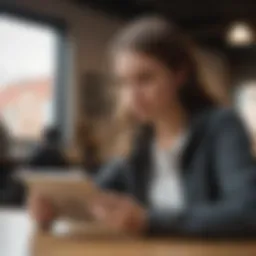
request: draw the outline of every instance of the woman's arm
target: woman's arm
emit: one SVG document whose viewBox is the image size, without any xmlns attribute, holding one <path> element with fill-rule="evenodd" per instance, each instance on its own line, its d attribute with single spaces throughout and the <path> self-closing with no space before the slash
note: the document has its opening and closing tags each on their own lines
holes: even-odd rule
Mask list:
<svg viewBox="0 0 256 256">
<path fill-rule="evenodd" d="M 171 212 L 154 209 L 149 210 L 149 233 L 176 233 L 190 235 L 210 235 L 214 236 L 242 234 L 256 232 L 256 170 L 254 161 L 250 149 L 250 144 L 243 125 L 234 113 L 226 113 L 218 121 L 216 128 L 216 135 L 214 148 L 215 160 L 215 168 L 222 194 L 222 200 L 215 203 L 208 203 L 200 205 L 194 205 L 185 211 L 182 215 L 175 218 L 172 216 Z"/>
<path fill-rule="evenodd" d="M 125 177 L 126 169 L 127 168 L 126 163 L 123 159 L 119 158 L 114 160 L 113 160 L 99 171 L 99 174 L 95 177 L 95 181 L 98 186 L 103 189 L 109 190 L 113 190 L 119 192 L 125 192 L 126 190 L 127 177 Z"/>
</svg>

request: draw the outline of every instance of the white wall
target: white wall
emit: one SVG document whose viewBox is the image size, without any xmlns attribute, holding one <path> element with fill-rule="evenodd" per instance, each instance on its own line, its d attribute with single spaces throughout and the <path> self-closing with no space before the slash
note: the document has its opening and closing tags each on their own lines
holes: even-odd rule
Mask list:
<svg viewBox="0 0 256 256">
<path fill-rule="evenodd" d="M 81 78 L 84 73 L 89 70 L 92 71 L 98 70 L 96 71 L 104 72 L 106 67 L 107 47 L 112 37 L 122 26 L 123 22 L 119 20 L 88 8 L 86 9 L 72 3 L 72 1 L 64 0 L 59 1 L 57 0 L 19 0 L 15 1 L 15 6 L 23 8 L 40 14 L 65 19 L 68 25 L 68 30 L 71 48 L 70 49 L 71 58 L 69 67 L 70 73 L 70 94 L 73 102 L 72 107 L 73 124 L 77 123 L 80 113 L 78 113 L 79 97 L 79 86 L 82 83 Z M 13 0 L 5 0 L 4 2 L 10 4 Z"/>
</svg>

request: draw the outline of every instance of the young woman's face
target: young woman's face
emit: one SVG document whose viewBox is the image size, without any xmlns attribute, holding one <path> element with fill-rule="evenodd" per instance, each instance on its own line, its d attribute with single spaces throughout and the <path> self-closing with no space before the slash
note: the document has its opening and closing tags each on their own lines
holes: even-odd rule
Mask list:
<svg viewBox="0 0 256 256">
<path fill-rule="evenodd" d="M 146 55 L 128 51 L 126 52 L 121 52 L 116 55 L 114 61 L 114 72 L 118 82 L 121 87 L 121 95 L 128 105 L 128 107 L 140 120 L 149 121 L 153 121 L 158 118 L 158 116 L 170 109 L 173 103 L 176 99 L 176 93 L 177 89 L 181 83 L 181 76 L 178 74 L 172 71 L 159 61 Z"/>
</svg>

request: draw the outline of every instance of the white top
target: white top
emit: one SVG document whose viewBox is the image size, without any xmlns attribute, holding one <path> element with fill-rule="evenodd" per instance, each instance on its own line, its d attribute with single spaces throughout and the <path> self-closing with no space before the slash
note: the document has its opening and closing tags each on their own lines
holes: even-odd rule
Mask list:
<svg viewBox="0 0 256 256">
<path fill-rule="evenodd" d="M 185 136 L 181 136 L 173 145 L 169 150 L 162 150 L 153 145 L 153 161 L 154 165 L 149 197 L 152 207 L 160 209 L 170 209 L 174 212 L 180 212 L 184 208 L 185 204 L 184 192 L 181 178 L 180 165 L 180 154 L 184 144 L 185 140 Z"/>
</svg>

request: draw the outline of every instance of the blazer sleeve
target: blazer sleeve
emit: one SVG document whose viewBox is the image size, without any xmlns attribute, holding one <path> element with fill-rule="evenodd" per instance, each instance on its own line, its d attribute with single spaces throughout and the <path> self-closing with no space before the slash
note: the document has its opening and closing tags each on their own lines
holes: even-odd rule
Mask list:
<svg viewBox="0 0 256 256">
<path fill-rule="evenodd" d="M 215 127 L 213 147 L 214 167 L 221 191 L 222 199 L 215 203 L 209 202 L 199 205 L 195 205 L 191 206 L 187 209 L 179 216 L 174 217 L 171 212 L 167 211 L 164 212 L 158 209 L 153 209 L 149 210 L 149 234 L 160 233 L 175 233 L 187 235 L 228 236 L 251 234 L 256 234 L 256 171 L 254 159 L 251 153 L 249 140 L 246 132 L 241 122 L 235 113 L 228 113 L 219 117 Z"/>
<path fill-rule="evenodd" d="M 110 190 L 114 190 L 120 192 L 126 192 L 127 188 L 127 182 L 126 171 L 127 167 L 124 160 L 120 158 L 117 159 L 111 160 L 110 163 L 106 164 L 99 172 L 99 174 L 95 177 L 95 181 L 98 186 L 103 189 Z"/>
</svg>

